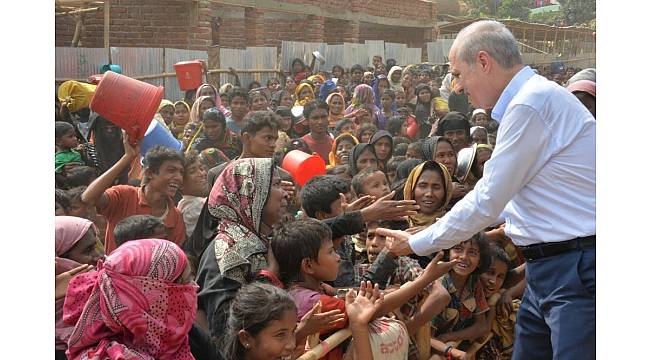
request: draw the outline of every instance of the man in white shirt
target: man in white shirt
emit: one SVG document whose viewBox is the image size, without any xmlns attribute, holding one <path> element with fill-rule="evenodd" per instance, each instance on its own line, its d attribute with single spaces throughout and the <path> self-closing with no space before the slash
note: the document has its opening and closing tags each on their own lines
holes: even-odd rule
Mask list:
<svg viewBox="0 0 650 360">
<path fill-rule="evenodd" d="M 413 253 L 425 255 L 449 248 L 487 227 L 506 220 L 505 232 L 521 250 L 525 257 L 527 286 L 517 318 L 513 359 L 595 359 L 595 118 L 568 91 L 536 74 L 523 63 L 515 38 L 503 24 L 495 21 L 479 21 L 468 26 L 459 33 L 450 51 L 451 72 L 457 80 L 457 90 L 466 92 L 474 106 L 492 110 L 492 117 L 500 123 L 495 149 L 491 159 L 485 163 L 484 176 L 471 191 L 442 218 L 428 228 L 414 235 L 403 232 L 381 229 L 376 232 L 392 238 L 392 251 L 398 255 Z"/>
</svg>

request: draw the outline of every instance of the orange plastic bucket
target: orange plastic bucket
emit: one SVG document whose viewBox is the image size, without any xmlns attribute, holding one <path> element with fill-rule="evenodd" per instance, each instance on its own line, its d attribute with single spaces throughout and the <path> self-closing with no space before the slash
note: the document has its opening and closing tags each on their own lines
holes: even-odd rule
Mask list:
<svg viewBox="0 0 650 360">
<path fill-rule="evenodd" d="M 324 160 L 317 154 L 308 154 L 299 150 L 291 150 L 284 158 L 282 164 L 282 168 L 289 172 L 299 185 L 303 186 L 313 177 L 319 175 L 324 175 L 326 172 L 326 165 Z"/>
<path fill-rule="evenodd" d="M 202 83 L 203 79 L 203 67 L 201 62 L 197 60 L 180 62 L 173 65 L 175 70 L 178 83 L 181 90 L 184 91 L 198 89 Z"/>
<path fill-rule="evenodd" d="M 165 89 L 161 86 L 156 86 L 109 71 L 104 73 L 90 104 L 90 109 L 96 112 L 124 130 L 136 140 L 142 139 L 159 106 Z"/>
</svg>

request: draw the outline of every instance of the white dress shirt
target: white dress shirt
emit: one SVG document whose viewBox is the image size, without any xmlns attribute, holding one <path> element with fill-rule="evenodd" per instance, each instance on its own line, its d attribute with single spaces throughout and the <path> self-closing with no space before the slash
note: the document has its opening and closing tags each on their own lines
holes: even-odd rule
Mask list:
<svg viewBox="0 0 650 360">
<path fill-rule="evenodd" d="M 475 187 L 442 218 L 426 229 L 410 237 L 409 244 L 416 254 L 425 255 L 449 248 L 460 242 L 464 241 L 502 217 L 506 223 L 505 232 L 513 241 L 515 245 L 522 246 L 545 242 L 557 242 L 595 234 L 596 154 L 596 123 L 592 115 L 575 97 L 562 87 L 536 74 L 527 65 L 515 75 L 498 99 L 491 116 L 500 123 L 495 148 L 490 160 L 485 163 L 484 174 Z"/>
</svg>

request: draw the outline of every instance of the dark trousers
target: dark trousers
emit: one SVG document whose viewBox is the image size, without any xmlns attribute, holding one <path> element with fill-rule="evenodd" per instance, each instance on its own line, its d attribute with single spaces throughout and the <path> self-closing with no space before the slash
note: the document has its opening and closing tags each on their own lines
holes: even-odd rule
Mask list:
<svg viewBox="0 0 650 360">
<path fill-rule="evenodd" d="M 586 250 L 573 250 L 558 255 L 526 262 L 526 274 L 527 286 L 517 316 L 515 331 L 515 341 L 512 360 L 554 359 L 587 360 L 596 358 L 595 336 L 596 316 L 596 249 Z"/>
</svg>

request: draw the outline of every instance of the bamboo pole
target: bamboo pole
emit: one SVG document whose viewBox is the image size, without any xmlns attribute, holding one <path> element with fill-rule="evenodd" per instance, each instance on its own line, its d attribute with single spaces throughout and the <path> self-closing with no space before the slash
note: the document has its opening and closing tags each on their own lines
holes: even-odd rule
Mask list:
<svg viewBox="0 0 650 360">
<path fill-rule="evenodd" d="M 72 15 L 80 14 L 97 11 L 100 8 L 98 7 L 93 7 L 95 8 L 91 8 L 74 10 L 63 12 L 56 13 L 55 16 Z"/>
<path fill-rule="evenodd" d="M 106 0 L 104 3 L 104 48 L 107 49 L 108 55 L 108 63 L 112 65 L 112 58 L 109 39 L 110 33 L 110 0 Z"/>
</svg>

